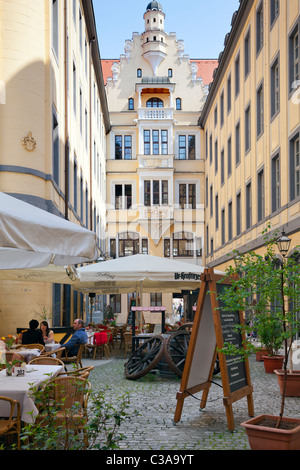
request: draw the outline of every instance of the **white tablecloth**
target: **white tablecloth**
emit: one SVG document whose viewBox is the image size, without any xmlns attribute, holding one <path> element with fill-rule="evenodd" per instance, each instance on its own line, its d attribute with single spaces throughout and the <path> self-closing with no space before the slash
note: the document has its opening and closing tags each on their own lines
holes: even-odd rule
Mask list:
<svg viewBox="0 0 300 470">
<path fill-rule="evenodd" d="M 13 349 L 9 352 L 14 352 L 14 353 L 22 355 L 25 359 L 27 363 L 31 361 L 34 357 L 38 357 L 41 353 L 42 352 L 38 349 L 19 348 L 17 349 Z"/>
<path fill-rule="evenodd" d="M 53 343 L 46 343 L 45 346 L 45 350 L 46 352 L 55 351 L 57 349 L 61 348 L 61 344 L 59 343 L 51 342 Z"/>
<path fill-rule="evenodd" d="M 26 366 L 27 370 L 31 370 L 30 372 L 26 372 L 25 376 L 19 377 L 6 375 L 6 370 L 2 370 L 0 373 L 0 396 L 8 397 L 19 401 L 21 406 L 21 420 L 28 423 L 33 422 L 34 417 L 37 416 L 38 412 L 33 400 L 30 395 L 30 389 L 33 387 L 45 382 L 51 378 L 64 371 L 64 367 L 59 365 L 51 366 L 53 365 L 37 365 L 34 364 Z M 0 400 L 0 417 L 9 417 L 10 405 Z"/>
</svg>

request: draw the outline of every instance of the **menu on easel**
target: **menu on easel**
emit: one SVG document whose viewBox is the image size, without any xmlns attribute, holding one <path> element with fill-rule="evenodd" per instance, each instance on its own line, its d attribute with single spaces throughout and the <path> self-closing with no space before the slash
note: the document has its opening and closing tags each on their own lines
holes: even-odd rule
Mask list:
<svg viewBox="0 0 300 470">
<path fill-rule="evenodd" d="M 201 277 L 200 291 L 188 350 L 181 382 L 180 390 L 177 394 L 177 404 L 174 419 L 175 424 L 180 420 L 183 407 L 184 399 L 197 392 L 203 391 L 200 407 L 205 408 L 212 380 L 217 351 L 222 349 L 225 342 L 233 343 L 242 348 L 244 337 L 241 332 L 236 330 L 236 326 L 243 322 L 242 312 L 228 312 L 219 300 L 218 296 L 228 283 L 229 284 L 233 281 L 229 278 L 225 279 L 220 275 L 216 275 L 212 269 L 206 269 Z M 228 426 L 229 430 L 234 431 L 234 422 L 232 404 L 243 397 L 247 397 L 249 417 L 254 415 L 251 380 L 248 359 L 241 356 L 226 356 L 222 353 L 218 353 L 221 376 L 224 396 L 223 401 L 226 411 Z"/>
</svg>

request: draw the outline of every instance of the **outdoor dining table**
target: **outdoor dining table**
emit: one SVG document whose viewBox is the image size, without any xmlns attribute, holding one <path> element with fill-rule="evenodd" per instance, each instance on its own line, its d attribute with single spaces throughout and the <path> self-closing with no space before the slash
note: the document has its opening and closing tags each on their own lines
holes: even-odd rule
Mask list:
<svg viewBox="0 0 300 470">
<path fill-rule="evenodd" d="M 53 343 L 45 343 L 45 351 L 48 352 L 55 351 L 57 349 L 61 348 L 61 344 L 59 343 L 51 342 Z"/>
<path fill-rule="evenodd" d="M 38 411 L 36 407 L 32 396 L 31 395 L 31 388 L 36 387 L 54 377 L 65 370 L 62 365 L 34 365 L 26 365 L 26 372 L 24 376 L 7 376 L 5 369 L 0 372 L 0 396 L 3 396 L 11 398 L 20 402 L 21 410 L 21 420 L 27 423 L 31 423 L 34 421 L 34 417 L 38 415 Z M 4 402 L 0 402 L 0 417 L 8 417 L 10 412 L 10 405 Z"/>
<path fill-rule="evenodd" d="M 22 348 L 18 348 L 16 349 L 12 349 L 7 352 L 12 353 L 14 353 L 19 354 L 25 358 L 26 363 L 29 363 L 34 357 L 38 357 L 41 353 L 41 351 L 40 350 L 36 348 L 32 349 Z"/>
</svg>

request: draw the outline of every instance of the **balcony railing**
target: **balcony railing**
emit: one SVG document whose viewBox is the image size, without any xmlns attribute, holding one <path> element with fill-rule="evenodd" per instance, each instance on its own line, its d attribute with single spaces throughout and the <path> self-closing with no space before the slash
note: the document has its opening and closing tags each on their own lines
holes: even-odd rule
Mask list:
<svg viewBox="0 0 300 470">
<path fill-rule="evenodd" d="M 138 119 L 142 119 L 146 120 L 147 119 L 151 120 L 160 119 L 173 119 L 173 108 L 139 108 L 138 111 Z"/>
</svg>

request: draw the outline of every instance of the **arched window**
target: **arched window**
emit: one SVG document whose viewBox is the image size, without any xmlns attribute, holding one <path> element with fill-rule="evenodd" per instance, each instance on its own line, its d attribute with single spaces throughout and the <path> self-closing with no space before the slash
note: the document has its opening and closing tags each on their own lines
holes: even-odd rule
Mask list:
<svg viewBox="0 0 300 470">
<path fill-rule="evenodd" d="M 134 100 L 133 98 L 129 98 L 128 101 L 128 110 L 134 110 Z"/>
<path fill-rule="evenodd" d="M 137 76 L 138 78 L 142 77 L 142 69 L 138 68 L 137 71 Z"/>
<path fill-rule="evenodd" d="M 176 98 L 176 110 L 181 110 L 181 98 Z"/>
<path fill-rule="evenodd" d="M 147 99 L 146 106 L 147 108 L 151 107 L 152 108 L 160 108 L 164 107 L 164 105 L 163 101 L 159 98 L 154 97 L 148 100 Z"/>
</svg>

